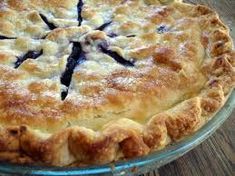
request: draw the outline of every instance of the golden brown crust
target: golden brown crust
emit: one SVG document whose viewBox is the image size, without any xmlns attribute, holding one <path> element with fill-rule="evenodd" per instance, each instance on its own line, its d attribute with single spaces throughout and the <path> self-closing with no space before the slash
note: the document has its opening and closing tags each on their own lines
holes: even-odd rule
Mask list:
<svg viewBox="0 0 235 176">
<path fill-rule="evenodd" d="M 78 165 L 85 165 L 109 163 L 117 160 L 146 155 L 151 152 L 163 148 L 168 144 L 181 139 L 192 134 L 208 121 L 223 105 L 226 99 L 235 86 L 235 54 L 229 31 L 214 11 L 204 6 L 187 4 L 177 1 L 170 3 L 156 0 L 134 1 L 121 2 L 121 0 L 104 1 L 84 0 L 84 5 L 82 13 L 83 20 L 82 25 L 78 27 L 77 0 L 68 1 L 48 0 L 40 1 L 36 0 L 24 1 L 9 0 L 0 2 L 0 35 L 8 37 L 0 41 L 0 161 L 5 161 L 17 163 L 30 163 L 43 165 L 66 166 L 73 164 Z M 67 89 L 60 79 L 66 69 L 66 63 L 73 50 L 72 43 L 80 43 L 86 56 L 86 61 L 74 69 L 67 98 L 63 102 L 60 95 L 62 91 Z M 116 62 L 110 55 L 101 52 L 103 47 L 113 51 L 130 62 L 134 59 L 134 67 L 128 67 Z M 17 69 L 14 63 L 27 51 L 44 51 L 37 59 L 27 58 Z M 113 14 L 111 23 L 101 31 L 95 30 L 110 19 L 109 13 Z M 42 14 L 57 28 L 53 29 L 44 22 Z"/>
</svg>

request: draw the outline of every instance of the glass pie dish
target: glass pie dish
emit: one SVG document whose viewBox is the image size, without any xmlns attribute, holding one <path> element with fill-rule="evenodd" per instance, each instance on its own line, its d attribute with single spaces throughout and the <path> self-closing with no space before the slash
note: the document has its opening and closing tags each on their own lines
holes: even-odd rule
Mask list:
<svg viewBox="0 0 235 176">
<path fill-rule="evenodd" d="M 142 157 L 131 160 L 126 161 L 122 161 L 107 165 L 88 167 L 81 168 L 73 167 L 68 168 L 54 167 L 25 166 L 16 165 L 12 164 L 4 163 L 0 163 L 0 173 L 10 174 L 41 175 L 88 175 L 128 175 L 145 173 L 149 171 L 160 167 L 176 159 L 192 149 L 201 143 L 205 140 L 219 128 L 223 123 L 231 114 L 235 105 L 235 92 L 233 91 L 222 109 L 205 125 L 193 135 L 177 143 L 170 145 L 163 150 L 154 152 L 147 156 Z"/>
<path fill-rule="evenodd" d="M 219 128 L 223 123 L 231 114 L 235 105 L 235 92 L 232 92 L 226 103 L 222 109 L 205 125 L 193 135 L 177 143 L 170 145 L 163 150 L 154 152 L 146 156 L 126 161 L 121 161 L 107 165 L 78 168 L 79 167 L 71 167 L 67 168 L 63 167 L 44 167 L 27 165 L 23 166 L 14 164 L 4 163 L 0 163 L 0 173 L 7 174 L 14 174 L 37 175 L 125 175 L 140 174 L 145 173 L 151 170 L 162 166 L 176 159 L 192 149 L 201 143 L 205 140 Z M 229 26 L 233 29 L 235 28 L 230 19 L 233 17 L 225 16 L 224 19 Z M 235 39 L 235 30 L 232 30 L 231 35 Z"/>
</svg>

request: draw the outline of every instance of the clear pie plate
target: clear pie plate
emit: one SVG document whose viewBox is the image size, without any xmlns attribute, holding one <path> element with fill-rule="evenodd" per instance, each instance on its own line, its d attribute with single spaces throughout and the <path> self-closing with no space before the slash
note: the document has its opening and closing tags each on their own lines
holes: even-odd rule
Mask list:
<svg viewBox="0 0 235 176">
<path fill-rule="evenodd" d="M 126 161 L 122 161 L 107 165 L 88 167 L 72 167 L 68 168 L 62 167 L 43 167 L 26 165 L 26 166 L 17 165 L 6 163 L 0 163 L 0 173 L 8 174 L 43 175 L 47 176 L 58 175 L 117 175 L 119 176 L 124 175 L 128 175 L 145 173 L 149 171 L 157 168 L 176 159 L 195 147 L 201 143 L 209 137 L 214 131 L 220 127 L 223 123 L 231 114 L 235 105 L 235 91 L 233 91 L 222 109 L 205 125 L 193 135 L 177 143 L 170 145 L 163 150 L 154 152 L 147 156 L 138 158 L 131 160 Z"/>
</svg>

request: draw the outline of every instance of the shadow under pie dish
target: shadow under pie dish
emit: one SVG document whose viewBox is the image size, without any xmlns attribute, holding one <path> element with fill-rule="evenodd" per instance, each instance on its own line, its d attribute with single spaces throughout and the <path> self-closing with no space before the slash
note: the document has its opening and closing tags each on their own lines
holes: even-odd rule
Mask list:
<svg viewBox="0 0 235 176">
<path fill-rule="evenodd" d="M 162 149 L 167 145 L 192 134 L 211 119 L 214 115 L 224 104 L 229 94 L 234 87 L 234 61 L 235 55 L 228 28 L 224 25 L 214 11 L 204 6 L 187 4 L 179 1 L 171 2 L 149 1 L 124 1 L 118 0 L 106 1 L 102 0 L 96 1 L 65 1 L 48 0 L 40 1 L 21 1 L 9 0 L 0 2 L 0 120 L 0 160 L 23 164 L 30 163 L 38 165 L 57 166 L 76 166 L 102 164 L 146 155 L 153 151 Z"/>
</svg>

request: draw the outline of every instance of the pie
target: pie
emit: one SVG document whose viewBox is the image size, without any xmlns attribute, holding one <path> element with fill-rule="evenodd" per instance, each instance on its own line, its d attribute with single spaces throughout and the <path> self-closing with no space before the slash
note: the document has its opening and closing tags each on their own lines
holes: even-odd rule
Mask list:
<svg viewBox="0 0 235 176">
<path fill-rule="evenodd" d="M 146 155 L 154 151 L 159 150 L 171 143 L 176 142 L 192 134 L 211 119 L 224 104 L 235 84 L 235 54 L 228 27 L 220 20 L 216 12 L 204 6 L 184 3 L 179 0 L 172 1 L 162 0 L 0 0 L 0 161 L 23 164 L 27 163 L 51 166 L 91 165 L 109 163 L 117 161 Z"/>
</svg>

